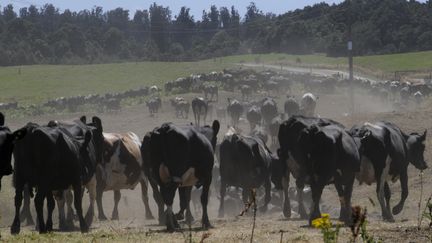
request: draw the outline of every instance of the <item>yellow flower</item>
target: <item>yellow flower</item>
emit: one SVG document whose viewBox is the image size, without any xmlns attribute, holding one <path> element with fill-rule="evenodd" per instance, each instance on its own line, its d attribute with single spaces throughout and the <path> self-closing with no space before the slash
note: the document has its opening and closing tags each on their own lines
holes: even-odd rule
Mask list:
<svg viewBox="0 0 432 243">
<path fill-rule="evenodd" d="M 321 229 L 329 228 L 333 225 L 332 224 L 330 220 L 330 215 L 328 214 L 322 214 L 320 218 L 314 219 L 312 222 L 312 226 L 316 228 Z"/>
</svg>

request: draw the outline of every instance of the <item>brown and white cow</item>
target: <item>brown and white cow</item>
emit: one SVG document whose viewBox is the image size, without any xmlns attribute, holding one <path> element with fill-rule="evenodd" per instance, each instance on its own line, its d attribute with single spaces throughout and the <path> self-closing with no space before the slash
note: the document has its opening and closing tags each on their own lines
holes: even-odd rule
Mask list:
<svg viewBox="0 0 432 243">
<path fill-rule="evenodd" d="M 96 199 L 99 214 L 99 220 L 105 220 L 107 219 L 104 213 L 102 203 L 102 198 L 103 192 L 113 190 L 114 192 L 114 208 L 112 214 L 112 219 L 119 219 L 118 212 L 118 204 L 121 197 L 120 190 L 125 189 L 134 189 L 139 182 L 141 184 L 142 198 L 145 206 L 146 216 L 147 219 L 153 219 L 153 217 L 149 207 L 147 191 L 148 191 L 148 181 L 143 172 L 142 165 L 143 165 L 140 148 L 141 148 L 141 142 L 138 136 L 131 132 L 123 134 L 113 133 L 103 133 L 104 138 L 102 163 L 97 166 L 96 173 L 97 180 Z"/>
</svg>

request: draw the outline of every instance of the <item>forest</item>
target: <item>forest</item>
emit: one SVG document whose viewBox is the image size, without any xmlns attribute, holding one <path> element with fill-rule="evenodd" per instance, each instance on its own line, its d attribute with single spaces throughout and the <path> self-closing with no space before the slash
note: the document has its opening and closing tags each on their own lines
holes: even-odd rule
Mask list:
<svg viewBox="0 0 432 243">
<path fill-rule="evenodd" d="M 32 5 L 19 9 L 14 9 L 13 5 L 0 6 L 0 66 L 39 64 L 78 64 L 132 61 L 192 61 L 236 54 L 265 53 L 275 52 L 279 53 L 298 54 L 324 53 L 331 57 L 347 55 L 346 44 L 350 31 L 354 45 L 353 53 L 358 56 L 411 52 L 432 49 L 432 1 L 420 2 L 413 0 L 345 0 L 343 3 L 330 5 L 324 2 L 278 15 L 262 12 L 254 2 L 250 3 L 244 16 L 240 16 L 235 6 L 221 7 L 213 5 L 200 16 L 192 16 L 188 7 L 182 7 L 178 13 L 173 13 L 168 6 L 159 5 L 155 3 L 134 13 L 122 8 L 105 10 L 101 7 L 76 12 L 68 10 L 61 11 L 53 5 L 36 6 Z"/>
</svg>

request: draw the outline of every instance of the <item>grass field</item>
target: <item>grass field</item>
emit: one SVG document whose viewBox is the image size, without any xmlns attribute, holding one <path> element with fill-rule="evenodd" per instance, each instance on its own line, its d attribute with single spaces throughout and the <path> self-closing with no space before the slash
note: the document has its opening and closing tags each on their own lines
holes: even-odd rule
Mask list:
<svg viewBox="0 0 432 243">
<path fill-rule="evenodd" d="M 91 65 L 41 65 L 14 67 L 0 67 L 0 83 L 2 88 L 0 90 L 0 102 L 5 102 L 16 101 L 27 104 L 38 103 L 45 101 L 50 98 L 66 96 L 84 95 L 94 93 L 103 94 L 108 92 L 123 91 L 132 88 L 136 88 L 148 85 L 158 85 L 162 86 L 166 81 L 189 75 L 193 73 L 208 72 L 218 70 L 222 70 L 227 64 L 214 63 L 213 61 L 207 61 L 203 62 L 183 62 L 179 63 L 171 62 L 150 62 L 128 63 L 101 64 Z"/>
<path fill-rule="evenodd" d="M 410 53 L 386 55 L 364 56 L 354 58 L 354 65 L 360 68 L 372 71 L 390 72 L 410 70 L 416 70 L 420 71 L 432 69 L 432 51 L 427 51 L 425 52 L 414 52 Z M 255 62 L 258 58 L 261 63 L 278 63 L 294 65 L 316 65 L 324 67 L 338 68 L 346 67 L 347 63 L 347 59 L 343 57 L 341 58 L 332 58 L 321 54 L 309 55 L 295 55 L 279 54 L 273 53 L 275 54 L 266 54 L 262 55 L 256 54 L 232 56 L 222 58 L 222 63 L 226 63 Z M 297 58 L 300 58 L 302 64 L 296 63 Z"/>
<path fill-rule="evenodd" d="M 253 63 L 257 61 L 268 64 L 298 65 L 342 69 L 346 69 L 346 58 L 330 58 L 323 55 L 301 55 L 269 54 L 261 55 L 245 55 L 231 56 L 195 62 L 148 62 L 81 65 L 39 65 L 15 67 L 0 67 L 0 82 L 1 86 L 0 93 L 0 102 L 7 102 L 16 101 L 22 104 L 37 104 L 56 97 L 82 95 L 94 93 L 103 94 L 109 92 L 122 91 L 133 88 L 137 88 L 148 85 L 157 85 L 162 86 L 166 81 L 171 80 L 194 73 L 202 73 L 221 70 L 239 63 Z M 390 55 L 355 57 L 354 62 L 357 69 L 379 77 L 385 73 L 389 75 L 394 71 L 407 70 L 432 70 L 432 51 Z M 296 63 L 297 58 L 301 58 L 301 63 Z"/>
</svg>

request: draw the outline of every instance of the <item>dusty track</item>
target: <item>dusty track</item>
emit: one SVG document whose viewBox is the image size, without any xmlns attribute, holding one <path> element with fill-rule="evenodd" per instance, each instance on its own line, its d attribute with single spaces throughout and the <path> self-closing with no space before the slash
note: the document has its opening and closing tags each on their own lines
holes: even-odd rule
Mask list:
<svg viewBox="0 0 432 243">
<path fill-rule="evenodd" d="M 139 186 L 134 190 L 122 191 L 122 199 L 119 206 L 120 221 L 95 222 L 92 228 L 92 232 L 83 236 L 79 233 L 57 233 L 51 238 L 38 238 L 29 232 L 33 230 L 33 226 L 25 227 L 24 238 L 14 238 L 8 234 L 13 215 L 13 194 L 9 178 L 5 178 L 0 196 L 1 210 L 1 233 L 4 240 L 37 240 L 48 241 L 55 240 L 78 241 L 123 241 L 184 242 L 186 237 L 180 232 L 171 234 L 164 232 L 164 227 L 157 226 L 155 220 L 146 221 L 144 215 L 144 208 L 141 199 Z M 335 94 L 321 94 L 317 108 L 318 113 L 322 116 L 337 120 L 349 127 L 353 124 L 386 119 L 399 125 L 406 131 L 420 131 L 424 129 L 431 129 L 432 121 L 431 113 L 432 109 L 431 105 L 424 105 L 421 109 L 392 112 L 391 105 L 380 103 L 360 91 L 356 93 L 356 114 L 351 117 L 345 115 L 348 111 L 348 97 L 342 90 Z M 410 177 L 409 184 L 410 193 L 404 209 L 400 215 L 396 216 L 396 223 L 386 223 L 381 221 L 379 205 L 376 199 L 375 186 L 354 186 L 353 204 L 367 207 L 369 212 L 368 219 L 370 223 L 368 227 L 371 233 L 385 242 L 426 242 L 432 231 L 416 231 L 418 203 L 420 195 L 420 185 L 419 172 L 410 166 L 409 173 Z M 281 235 L 280 230 L 284 231 L 283 242 L 321 242 L 321 236 L 318 230 L 305 227 L 307 222 L 295 216 L 290 220 L 284 220 L 280 208 L 274 207 L 267 215 L 258 214 L 255 242 L 279 242 Z M 99 114 L 103 121 L 104 130 L 118 132 L 133 131 L 141 137 L 148 131 L 166 121 L 170 121 L 180 124 L 186 124 L 193 120 L 192 113 L 188 120 L 176 119 L 172 110 L 165 97 L 162 112 L 151 118 L 143 105 L 128 108 L 116 113 Z M 209 231 L 210 235 L 206 242 L 242 242 L 249 241 L 252 220 L 250 216 L 239 217 L 233 212 L 222 219 L 217 219 L 217 210 L 219 202 L 214 192 L 211 196 L 209 212 L 211 221 L 215 227 Z M 338 217 L 339 205 L 336 192 L 333 186 L 327 186 L 323 194 L 322 212 L 327 212 L 334 218 Z M 69 120 L 79 117 L 82 113 L 63 115 L 49 115 L 38 117 L 6 121 L 13 129 L 21 127 L 29 121 L 37 122 L 43 124 L 52 119 L 63 120 Z M 424 182 L 423 205 L 432 191 L 431 185 L 432 181 L 431 170 L 427 169 L 424 174 Z M 200 222 L 200 212 L 194 214 L 196 221 L 193 226 L 193 235 L 194 241 L 199 242 L 204 232 L 199 230 Z M 104 194 L 104 204 L 105 212 L 109 217 L 112 209 L 113 193 L 109 192 Z M 393 206 L 400 196 L 399 183 L 390 184 L 393 195 L 392 200 Z M 234 93 L 221 92 L 218 105 L 226 107 L 226 97 L 240 97 Z M 351 234 L 347 228 L 342 228 L 339 242 L 347 242 Z M 429 134 L 427 141 L 426 161 L 432 159 L 431 138 Z M 221 133 L 219 137 L 220 142 L 227 127 L 226 121 L 222 120 Z M 277 99 L 280 111 L 283 106 L 284 94 L 280 94 Z M 151 199 L 152 214 L 156 214 L 155 202 Z M 241 125 L 245 132 L 248 132 L 248 126 L 244 121 Z M 184 96 L 189 99 L 200 94 L 189 94 Z M 57 216 L 55 215 L 54 227 L 57 228 Z M 174 202 L 175 208 L 178 208 L 178 202 Z M 86 194 L 84 200 L 87 204 Z M 256 98 L 262 97 L 256 94 Z M 301 95 L 298 91 L 297 97 Z"/>
</svg>

